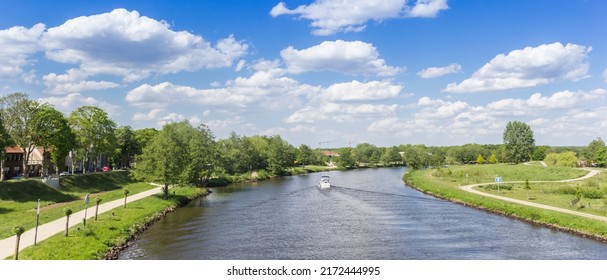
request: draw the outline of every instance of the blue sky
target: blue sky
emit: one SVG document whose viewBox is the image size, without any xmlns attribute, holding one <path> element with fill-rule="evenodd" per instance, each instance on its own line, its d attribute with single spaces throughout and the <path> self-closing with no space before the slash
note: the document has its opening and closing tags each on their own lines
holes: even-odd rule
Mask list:
<svg viewBox="0 0 607 280">
<path fill-rule="evenodd" d="M 425 0 L 267 1 L 3 1 L 0 5 L 0 95 L 23 91 L 33 99 L 50 103 L 66 114 L 84 104 L 104 108 L 119 125 L 160 128 L 164 123 L 187 119 L 194 125 L 205 123 L 222 139 L 233 131 L 241 135 L 280 135 L 294 145 L 306 144 L 316 148 L 321 141 L 333 141 L 325 146 L 341 147 L 366 142 L 381 146 L 405 144 L 458 145 L 469 143 L 500 143 L 505 123 L 516 120 L 530 123 L 539 145 L 586 145 L 597 137 L 606 138 L 607 114 L 607 2 L 598 0 L 578 1 L 473 1 Z"/>
</svg>

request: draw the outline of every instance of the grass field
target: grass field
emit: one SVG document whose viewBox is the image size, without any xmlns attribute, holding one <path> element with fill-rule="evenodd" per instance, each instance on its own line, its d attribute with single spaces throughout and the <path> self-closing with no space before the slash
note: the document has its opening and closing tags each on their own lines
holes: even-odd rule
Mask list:
<svg viewBox="0 0 607 280">
<path fill-rule="evenodd" d="M 69 207 L 75 212 L 85 209 L 84 196 L 91 192 L 90 203 L 94 204 L 95 197 L 101 197 L 104 202 L 120 198 L 124 196 L 122 189 L 127 188 L 131 195 L 136 193 L 154 188 L 154 186 L 148 184 L 135 182 L 130 178 L 127 172 L 116 171 L 112 172 L 70 176 L 62 177 L 61 188 L 57 190 L 47 186 L 36 179 L 28 179 L 17 181 L 0 182 L 0 238 L 6 238 L 13 235 L 11 229 L 16 226 L 22 226 L 27 230 L 35 227 L 37 199 L 41 198 L 40 224 L 64 217 L 63 209 Z"/>
<path fill-rule="evenodd" d="M 68 237 L 64 237 L 62 232 L 40 242 L 36 246 L 31 246 L 22 250 L 19 254 L 19 258 L 23 260 L 73 260 L 104 259 L 109 250 L 115 247 L 124 244 L 131 239 L 134 235 L 143 230 L 152 222 L 162 217 L 167 211 L 188 202 L 192 199 L 207 194 L 205 189 L 190 187 L 178 187 L 171 189 L 176 192 L 165 201 L 160 194 L 129 203 L 126 208 L 119 207 L 113 210 L 113 214 L 108 212 L 99 215 L 98 221 L 90 220 L 86 226 L 79 224 L 71 228 Z"/>
<path fill-rule="evenodd" d="M 407 184 L 428 193 L 456 202 L 482 209 L 578 233 L 585 234 L 607 240 L 607 225 L 603 222 L 590 219 L 503 201 L 474 194 L 462 190 L 458 187 L 469 184 L 488 182 L 487 186 L 492 186 L 496 176 L 501 176 L 503 181 L 555 181 L 582 177 L 589 172 L 572 168 L 544 167 L 532 165 L 515 165 L 499 164 L 497 165 L 471 165 L 443 167 L 439 169 L 416 170 L 408 171 L 404 178 Z M 534 202 L 601 215 L 605 215 L 603 198 L 587 198 L 583 197 L 577 205 L 569 204 L 576 194 L 571 194 L 571 188 L 587 188 L 590 197 L 592 192 L 603 192 L 607 189 L 603 183 L 606 177 L 603 173 L 595 178 L 569 183 L 529 183 L 531 189 L 526 189 L 524 183 L 516 184 L 503 184 L 499 194 L 524 200 L 530 200 Z M 490 187 L 476 189 L 497 194 L 497 188 Z M 579 205 L 589 205 L 583 207 Z"/>
</svg>

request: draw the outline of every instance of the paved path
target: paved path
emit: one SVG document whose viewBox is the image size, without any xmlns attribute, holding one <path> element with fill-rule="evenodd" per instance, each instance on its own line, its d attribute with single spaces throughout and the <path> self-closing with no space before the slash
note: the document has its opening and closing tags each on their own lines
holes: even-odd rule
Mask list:
<svg viewBox="0 0 607 280">
<path fill-rule="evenodd" d="M 65 217 L 38 226 L 37 243 L 60 232 L 64 232 L 66 219 Z M 14 254 L 16 239 L 16 235 L 5 239 L 0 240 L 0 261 Z M 35 228 L 22 233 L 20 241 L 20 250 L 21 250 L 34 244 Z M 99 205 L 98 213 L 100 214 L 119 207 L 123 207 L 124 203 L 124 198 L 123 198 L 105 203 Z M 127 200 L 127 204 L 134 201 L 153 195 L 161 191 L 160 187 L 128 196 Z M 70 217 L 70 228 L 80 223 L 84 217 L 85 210 L 73 213 Z M 93 205 L 87 209 L 87 220 L 94 218 L 95 210 L 94 202 Z M 153 184 L 151 185 L 160 186 L 157 184 Z"/>
<path fill-rule="evenodd" d="M 559 212 L 585 217 L 602 221 L 607 221 L 607 217 L 589 214 L 585 213 L 557 207 L 516 199 L 491 194 L 483 192 L 473 189 L 475 187 L 488 184 L 489 183 L 478 183 L 480 184 L 475 184 L 458 187 L 461 189 L 468 192 L 484 196 L 502 200 L 520 204 L 543 209 L 551 210 Z M 600 170 L 584 169 L 590 172 L 584 176 L 579 178 L 556 181 L 528 181 L 531 183 L 562 182 L 569 182 L 578 181 L 590 178 L 600 173 Z M 509 182 L 502 182 L 505 183 L 524 183 L 524 181 L 511 181 Z"/>
</svg>

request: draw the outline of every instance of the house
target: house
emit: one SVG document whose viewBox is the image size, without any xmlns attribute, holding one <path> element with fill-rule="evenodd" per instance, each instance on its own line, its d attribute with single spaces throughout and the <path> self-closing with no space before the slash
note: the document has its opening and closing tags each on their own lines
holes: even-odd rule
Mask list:
<svg viewBox="0 0 607 280">
<path fill-rule="evenodd" d="M 4 169 L 3 171 L 6 179 L 10 179 L 19 175 L 23 175 L 23 170 L 24 152 L 22 148 L 18 146 L 13 146 L 5 149 L 5 158 Z M 32 152 L 29 159 L 28 163 L 29 169 L 28 176 L 40 176 L 42 171 L 44 149 L 41 147 L 36 147 Z M 56 171 L 52 164 L 49 164 L 49 173 Z"/>
</svg>

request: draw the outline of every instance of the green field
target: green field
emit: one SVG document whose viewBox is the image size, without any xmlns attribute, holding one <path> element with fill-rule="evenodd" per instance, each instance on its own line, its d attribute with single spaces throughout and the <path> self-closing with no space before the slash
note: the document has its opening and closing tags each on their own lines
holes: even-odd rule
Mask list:
<svg viewBox="0 0 607 280">
<path fill-rule="evenodd" d="M 11 229 L 17 226 L 22 226 L 27 230 L 35 227 L 37 200 L 41 198 L 40 224 L 64 217 L 63 208 L 70 208 L 75 212 L 85 209 L 84 197 L 87 193 L 91 193 L 90 203 L 94 203 L 95 197 L 101 197 L 105 202 L 124 197 L 123 188 L 129 189 L 130 195 L 155 188 L 151 185 L 133 181 L 126 172 L 113 172 L 70 176 L 62 177 L 61 186 L 59 190 L 49 187 L 35 179 L 27 179 L 16 181 L 9 181 L 0 183 L 0 239 L 6 238 L 13 235 Z"/>
<path fill-rule="evenodd" d="M 519 165 L 499 164 L 497 165 L 469 165 L 442 167 L 438 169 L 412 170 L 405 174 L 404 179 L 408 184 L 424 192 L 477 208 L 514 217 L 525 220 L 583 234 L 594 236 L 601 239 L 607 239 L 607 224 L 600 221 L 513 203 L 474 194 L 461 190 L 459 186 L 486 182 L 486 187 L 477 187 L 476 189 L 494 194 L 501 195 L 548 205 L 600 215 L 607 215 L 604 198 L 607 193 L 606 175 L 600 174 L 590 179 L 568 183 L 529 183 L 530 189 L 525 189 L 525 183 L 512 184 L 508 183 L 502 183 L 499 194 L 494 182 L 496 176 L 502 177 L 502 181 L 555 181 L 583 177 L 588 171 L 573 168 L 555 167 L 542 167 L 538 165 Z M 574 205 L 570 203 L 575 197 L 575 191 L 578 187 L 586 192 L 588 197 L 584 196 L 583 191 L 581 200 Z"/>
<path fill-rule="evenodd" d="M 206 194 L 207 190 L 193 187 L 177 187 L 172 189 L 174 192 L 167 201 L 163 199 L 161 194 L 156 195 L 129 203 L 126 208 L 119 207 L 111 212 L 100 214 L 98 220 L 90 220 L 86 226 L 79 224 L 70 228 L 69 236 L 65 238 L 61 232 L 41 242 L 36 246 L 31 246 L 22 250 L 19 254 L 19 259 L 26 260 L 71 260 L 104 259 L 109 250 L 124 244 L 154 221 L 160 218 L 167 212 L 179 206 L 188 202 L 192 199 Z"/>
</svg>

